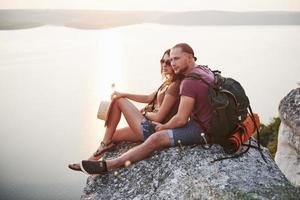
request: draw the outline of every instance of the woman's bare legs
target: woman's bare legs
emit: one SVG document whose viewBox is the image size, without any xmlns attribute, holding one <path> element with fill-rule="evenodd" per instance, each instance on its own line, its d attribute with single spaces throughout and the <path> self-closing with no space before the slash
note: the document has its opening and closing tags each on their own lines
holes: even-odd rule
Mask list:
<svg viewBox="0 0 300 200">
<path fill-rule="evenodd" d="M 112 136 L 111 141 L 116 144 L 124 141 L 135 142 L 141 142 L 141 141 L 140 137 L 137 137 L 137 134 L 134 133 L 130 127 L 125 127 L 123 128 L 117 129 L 113 135 Z"/>
<path fill-rule="evenodd" d="M 118 98 L 113 104 L 110 113 L 109 118 L 105 132 L 103 140 L 104 144 L 108 144 L 112 142 L 131 141 L 135 142 L 142 141 L 142 138 L 140 125 L 143 118 L 143 116 L 139 110 L 128 100 L 124 98 Z M 122 112 L 129 126 L 125 128 L 117 130 L 116 129 L 121 117 Z M 96 156 L 92 155 L 89 159 L 90 160 L 96 160 L 100 159 L 103 155 L 102 153 L 102 155 L 98 155 Z M 98 148 L 99 152 L 100 151 L 104 148 L 102 144 Z"/>
<path fill-rule="evenodd" d="M 111 110 L 110 116 L 109 119 L 103 140 L 105 143 L 110 141 L 116 130 L 116 128 L 119 122 L 121 117 L 122 112 L 130 128 L 129 137 L 132 137 L 132 134 L 134 134 L 136 138 L 140 139 L 141 140 L 142 139 L 140 126 L 143 116 L 139 110 L 128 100 L 124 98 L 120 98 L 115 101 Z M 129 129 L 123 129 L 125 130 L 121 130 L 122 134 L 126 134 L 126 131 L 129 130 Z"/>
</svg>

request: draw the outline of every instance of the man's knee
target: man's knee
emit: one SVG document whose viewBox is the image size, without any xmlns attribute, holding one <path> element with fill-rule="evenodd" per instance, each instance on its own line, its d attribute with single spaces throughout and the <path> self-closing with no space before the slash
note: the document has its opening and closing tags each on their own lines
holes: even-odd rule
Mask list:
<svg viewBox="0 0 300 200">
<path fill-rule="evenodd" d="M 170 146 L 170 142 L 168 134 L 166 130 L 164 130 L 162 131 L 156 132 L 151 135 L 146 141 L 150 145 L 154 147 L 158 146 L 161 147 L 165 147 Z"/>
</svg>

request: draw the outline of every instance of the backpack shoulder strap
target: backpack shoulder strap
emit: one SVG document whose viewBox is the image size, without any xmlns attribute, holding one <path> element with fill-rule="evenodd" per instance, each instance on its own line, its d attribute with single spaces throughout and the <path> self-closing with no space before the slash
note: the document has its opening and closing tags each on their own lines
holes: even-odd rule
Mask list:
<svg viewBox="0 0 300 200">
<path fill-rule="evenodd" d="M 209 84 L 206 80 L 202 78 L 200 74 L 192 72 L 192 73 L 187 74 L 184 78 L 184 79 L 195 80 L 200 80 L 208 86 L 211 86 L 211 84 Z M 194 119 L 205 133 L 208 133 L 207 129 L 205 127 L 203 122 L 199 120 L 195 115 L 194 118 Z M 197 68 L 200 68 L 198 65 Z"/>
<path fill-rule="evenodd" d="M 204 82 L 206 85 L 210 86 L 210 85 L 207 81 L 202 78 L 200 74 L 192 72 L 192 73 L 187 74 L 184 79 L 185 79 L 200 80 Z"/>
<path fill-rule="evenodd" d="M 209 70 L 214 74 L 215 80 L 213 83 L 213 84 L 208 83 L 205 79 L 202 78 L 200 74 L 192 72 L 192 73 L 187 74 L 184 78 L 184 79 L 188 79 L 201 80 L 207 85 L 209 86 L 213 86 L 218 87 L 221 83 L 220 79 L 221 80 L 222 78 L 222 82 L 224 78 L 221 75 L 221 71 L 217 70 L 212 70 L 206 65 L 199 65 L 195 67 L 200 69 L 204 67 L 205 68 Z"/>
</svg>

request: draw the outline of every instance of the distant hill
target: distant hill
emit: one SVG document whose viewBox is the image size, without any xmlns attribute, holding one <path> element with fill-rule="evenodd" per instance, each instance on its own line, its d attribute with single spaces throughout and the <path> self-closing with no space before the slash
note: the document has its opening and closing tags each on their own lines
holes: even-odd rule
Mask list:
<svg viewBox="0 0 300 200">
<path fill-rule="evenodd" d="M 300 25 L 300 12 L 271 11 L 269 12 L 236 12 L 214 11 L 202 11 L 180 12 L 167 12 L 145 11 L 112 11 L 90 10 L 0 10 L 0 30 L 6 30 L 30 28 L 46 25 L 64 26 L 82 29 L 100 29 L 142 23 L 152 23 L 172 25 L 198 26 L 203 25 Z"/>
<path fill-rule="evenodd" d="M 158 13 L 146 12 L 142 12 L 134 11 L 136 12 L 126 11 L 104 11 L 82 10 L 0 10 L 0 29 L 15 29 L 30 28 L 45 25 L 51 25 L 64 26 L 82 29 L 99 29 L 108 28 L 125 25 L 136 24 L 141 23 L 147 21 L 148 17 L 154 16 L 155 17 L 159 16 Z"/>
<path fill-rule="evenodd" d="M 159 23 L 165 24 L 180 25 L 300 25 L 300 12 L 288 12 L 280 11 L 258 12 L 236 12 L 214 11 L 196 11 L 194 12 L 189 12 L 171 13 L 160 17 L 154 22 Z"/>
</svg>

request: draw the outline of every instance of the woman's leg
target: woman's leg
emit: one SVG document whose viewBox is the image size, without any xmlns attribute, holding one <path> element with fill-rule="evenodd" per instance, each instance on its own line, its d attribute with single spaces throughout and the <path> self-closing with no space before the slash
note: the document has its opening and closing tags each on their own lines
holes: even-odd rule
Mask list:
<svg viewBox="0 0 300 200">
<path fill-rule="evenodd" d="M 115 143 L 119 143 L 124 141 L 135 142 L 141 142 L 141 139 L 134 133 L 130 127 L 125 127 L 123 128 L 117 129 L 113 135 L 111 139 L 112 142 Z"/>
<path fill-rule="evenodd" d="M 131 141 L 135 142 L 142 141 L 141 129 L 140 126 L 143 116 L 139 110 L 128 100 L 123 98 L 120 98 L 115 101 L 112 106 L 109 117 L 103 140 L 104 144 L 110 144 L 112 142 Z M 130 127 L 127 127 L 122 129 L 116 130 L 116 128 L 119 122 L 121 117 L 122 112 L 126 120 Z M 103 155 L 102 153 L 97 155 L 92 155 L 88 160 L 99 160 Z M 101 144 L 98 148 L 97 152 L 102 152 L 104 148 L 109 148 L 109 145 L 108 146 Z"/>
<path fill-rule="evenodd" d="M 104 144 L 110 142 L 113 136 L 116 131 L 116 128 L 119 122 L 121 117 L 122 112 L 130 128 L 130 133 L 135 134 L 137 138 L 142 139 L 141 134 L 141 130 L 140 125 L 143 118 L 143 116 L 139 110 L 128 100 L 124 98 L 119 98 L 113 103 L 110 115 L 108 121 L 103 140 Z M 121 131 L 123 135 L 126 131 L 129 131 L 129 129 L 125 129 Z"/>
<path fill-rule="evenodd" d="M 103 147 L 101 144 L 98 148 L 98 152 L 104 152 L 102 153 L 97 154 L 99 155 L 95 155 L 95 153 L 87 159 L 90 160 L 98 160 L 104 155 L 105 151 L 103 151 L 104 148 L 108 148 L 109 149 L 115 145 L 113 144 L 116 144 L 124 141 L 137 142 L 141 142 L 140 138 L 136 137 L 136 134 L 132 131 L 130 127 L 125 127 L 123 128 L 117 129 L 110 140 L 112 143 L 108 145 L 106 146 L 108 147 Z"/>
</svg>

